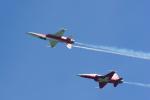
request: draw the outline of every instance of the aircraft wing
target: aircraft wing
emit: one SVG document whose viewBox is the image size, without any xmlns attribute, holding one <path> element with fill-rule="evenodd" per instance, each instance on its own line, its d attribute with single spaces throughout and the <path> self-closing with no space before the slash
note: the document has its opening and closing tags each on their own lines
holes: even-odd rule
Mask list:
<svg viewBox="0 0 150 100">
<path fill-rule="evenodd" d="M 103 88 L 107 83 L 105 82 L 99 82 L 99 88 Z"/>
<path fill-rule="evenodd" d="M 65 29 L 62 29 L 54 34 L 57 36 L 63 36 L 63 35 L 65 31 Z"/>
<path fill-rule="evenodd" d="M 58 42 L 59 41 L 54 40 L 50 40 L 52 41 L 49 41 L 49 43 L 52 48 L 55 47 Z"/>
<path fill-rule="evenodd" d="M 109 79 L 111 79 L 115 73 L 115 71 L 113 71 L 105 75 L 105 77 L 109 77 Z"/>
</svg>

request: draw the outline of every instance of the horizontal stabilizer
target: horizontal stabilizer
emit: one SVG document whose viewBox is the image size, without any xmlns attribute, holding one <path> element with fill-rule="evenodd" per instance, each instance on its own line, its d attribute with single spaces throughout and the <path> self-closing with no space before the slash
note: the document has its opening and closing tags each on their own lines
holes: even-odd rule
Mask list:
<svg viewBox="0 0 150 100">
<path fill-rule="evenodd" d="M 70 49 L 74 46 L 72 44 L 68 44 L 66 45 L 68 49 Z"/>
<path fill-rule="evenodd" d="M 117 86 L 119 83 L 117 81 L 115 84 L 114 82 L 114 87 L 118 87 Z"/>
<path fill-rule="evenodd" d="M 114 84 L 114 87 L 117 87 L 117 85 L 123 83 L 123 78 L 119 78 Z"/>
</svg>

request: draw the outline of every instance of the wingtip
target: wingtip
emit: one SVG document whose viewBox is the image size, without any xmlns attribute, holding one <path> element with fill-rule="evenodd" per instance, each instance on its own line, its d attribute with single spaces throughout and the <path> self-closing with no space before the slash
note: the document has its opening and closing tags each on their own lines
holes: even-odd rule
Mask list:
<svg viewBox="0 0 150 100">
<path fill-rule="evenodd" d="M 60 30 L 62 30 L 67 31 L 68 29 L 64 27 L 60 28 Z"/>
</svg>

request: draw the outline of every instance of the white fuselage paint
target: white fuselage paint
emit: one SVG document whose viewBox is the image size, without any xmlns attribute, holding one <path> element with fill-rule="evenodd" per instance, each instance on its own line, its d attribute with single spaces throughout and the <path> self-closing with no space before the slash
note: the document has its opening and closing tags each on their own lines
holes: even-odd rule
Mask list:
<svg viewBox="0 0 150 100">
<path fill-rule="evenodd" d="M 66 40 L 67 38 L 68 37 L 61 36 L 61 38 Z"/>
</svg>

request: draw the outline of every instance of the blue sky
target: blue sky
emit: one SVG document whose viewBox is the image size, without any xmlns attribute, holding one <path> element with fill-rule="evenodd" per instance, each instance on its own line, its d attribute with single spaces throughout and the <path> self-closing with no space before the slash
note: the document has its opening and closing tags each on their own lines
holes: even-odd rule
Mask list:
<svg viewBox="0 0 150 100">
<path fill-rule="evenodd" d="M 51 100 L 49 99 L 57 100 L 61 99 L 64 100 L 89 100 L 110 99 L 112 100 L 120 98 L 123 100 L 134 99 L 138 100 L 145 99 L 150 99 L 149 95 L 150 89 L 146 88 L 123 84 L 114 89 L 109 83 L 103 90 L 95 89 L 99 85 L 93 81 L 77 77 L 76 74 L 83 73 L 100 73 L 104 74 L 111 70 L 115 70 L 127 81 L 150 83 L 149 77 L 150 61 L 146 60 L 132 58 L 109 54 L 97 52 L 88 51 L 76 48 L 69 50 L 62 44 L 58 44 L 56 48 L 53 49 L 45 47 L 48 45 L 47 41 L 43 41 L 29 36 L 24 33 L 31 31 L 45 33 L 54 33 L 62 27 L 66 27 L 69 30 L 64 34 L 68 36 L 73 36 L 76 41 L 98 45 L 114 46 L 116 47 L 133 49 L 139 51 L 150 52 L 149 40 L 150 34 L 149 26 L 150 26 L 149 0 L 81 0 L 17 0 L 1 0 L 0 3 L 0 27 L 1 32 L 0 47 L 1 54 L 0 59 L 0 100 Z"/>
</svg>

